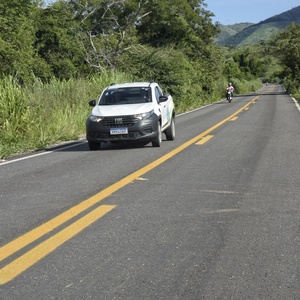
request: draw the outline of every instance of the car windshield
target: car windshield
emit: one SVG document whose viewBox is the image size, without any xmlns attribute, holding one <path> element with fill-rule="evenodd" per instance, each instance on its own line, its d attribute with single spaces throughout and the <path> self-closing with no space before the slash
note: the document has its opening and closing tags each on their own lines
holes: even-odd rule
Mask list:
<svg viewBox="0 0 300 300">
<path fill-rule="evenodd" d="M 151 96 L 151 89 L 147 87 L 132 87 L 130 88 L 109 89 L 105 91 L 100 100 L 99 105 L 113 105 L 134 104 L 150 102 L 152 101 Z"/>
</svg>

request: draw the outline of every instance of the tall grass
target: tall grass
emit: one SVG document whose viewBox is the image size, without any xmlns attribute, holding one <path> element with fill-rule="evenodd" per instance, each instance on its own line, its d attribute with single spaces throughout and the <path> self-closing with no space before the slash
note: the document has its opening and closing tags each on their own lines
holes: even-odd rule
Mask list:
<svg viewBox="0 0 300 300">
<path fill-rule="evenodd" d="M 87 79 L 73 79 L 66 81 L 60 81 L 54 78 L 47 84 L 42 83 L 38 78 L 31 87 L 21 87 L 10 77 L 0 80 L 0 158 L 4 158 L 17 153 L 39 149 L 58 142 L 76 139 L 85 132 L 85 121 L 91 110 L 88 105 L 88 101 L 97 98 L 105 86 L 113 82 L 122 82 L 132 80 L 122 73 L 107 73 Z"/>
</svg>

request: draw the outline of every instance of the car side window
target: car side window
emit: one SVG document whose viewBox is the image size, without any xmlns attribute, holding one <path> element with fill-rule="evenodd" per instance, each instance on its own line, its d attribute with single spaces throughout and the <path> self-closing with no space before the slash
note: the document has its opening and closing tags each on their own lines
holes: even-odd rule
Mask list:
<svg viewBox="0 0 300 300">
<path fill-rule="evenodd" d="M 158 88 L 160 87 L 155 87 L 155 97 L 157 102 L 159 103 L 159 97 L 163 95 L 162 91 Z"/>
</svg>

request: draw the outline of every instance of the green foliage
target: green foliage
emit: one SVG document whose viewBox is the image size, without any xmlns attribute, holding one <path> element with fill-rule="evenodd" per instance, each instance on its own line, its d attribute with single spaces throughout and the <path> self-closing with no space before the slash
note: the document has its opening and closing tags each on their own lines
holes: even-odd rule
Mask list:
<svg viewBox="0 0 300 300">
<path fill-rule="evenodd" d="M 272 48 L 275 54 L 279 59 L 285 68 L 281 73 L 281 78 L 283 78 L 284 83 L 288 91 L 294 95 L 299 101 L 300 87 L 300 28 L 300 24 L 292 24 L 284 31 L 280 32 L 276 35 L 272 41 Z"/>
<path fill-rule="evenodd" d="M 34 52 L 33 45 L 34 37 L 33 14 L 34 8 L 30 0 L 2 0 L 0 4 L 0 66 L 1 72 L 0 76 L 5 76 L 12 75 L 18 77 L 19 80 L 24 82 L 31 78 L 31 68 L 34 62 Z"/>
<path fill-rule="evenodd" d="M 231 39 L 230 38 L 241 32 L 245 29 L 255 24 L 252 23 L 237 23 L 239 24 L 229 25 L 225 25 L 219 24 L 220 32 L 215 39 L 216 42 L 221 45 L 224 45 L 231 44 L 227 42 Z"/>
<path fill-rule="evenodd" d="M 270 47 L 268 43 L 262 43 L 256 45 L 234 48 L 227 48 L 225 74 L 227 78 L 231 78 L 246 79 L 251 80 L 257 78 L 261 78 L 262 81 L 270 81 L 268 82 L 276 81 L 277 74 L 282 70 L 278 58 L 273 56 L 273 52 Z"/>
<path fill-rule="evenodd" d="M 300 103 L 300 78 L 292 78 L 292 77 L 288 75 L 283 79 L 283 83 L 286 89 L 289 93 L 293 95 L 294 99 L 295 97 Z"/>
<path fill-rule="evenodd" d="M 143 16 L 143 10 L 147 0 L 136 1 L 132 0 L 123 1 L 101 0 L 93 0 L 87 5 L 85 0 L 68 1 L 68 10 L 72 12 L 75 16 L 74 20 L 80 25 L 76 32 L 76 36 L 78 43 L 84 51 L 84 59 L 91 70 L 100 71 L 104 71 L 107 69 L 114 69 L 118 67 L 119 60 L 119 56 L 135 47 L 137 43 L 136 27 L 138 22 Z"/>
<path fill-rule="evenodd" d="M 300 77 L 300 38 L 300 24 L 291 24 L 285 31 L 281 32 L 275 37 L 274 42 L 275 51 L 278 55 L 283 64 L 290 69 L 292 78 Z"/>
<path fill-rule="evenodd" d="M 84 52 L 82 48 L 78 46 L 78 42 L 76 39 L 76 30 L 78 30 L 78 25 L 74 20 L 72 11 L 69 10 L 67 5 L 63 2 L 58 2 L 47 8 L 37 10 L 35 16 L 36 37 L 35 46 L 39 59 L 38 67 L 34 67 L 34 74 L 43 80 L 47 81 L 54 76 L 61 79 L 67 79 L 78 76 L 84 69 L 85 65 L 83 59 Z"/>
<path fill-rule="evenodd" d="M 231 78 L 238 78 L 238 79 L 242 78 L 243 75 L 239 67 L 239 64 L 236 62 L 232 60 L 230 60 L 226 62 L 225 66 L 224 73 L 226 77 L 228 82 L 231 81 Z"/>
<path fill-rule="evenodd" d="M 126 73 L 128 65 L 131 65 L 130 71 L 136 80 L 153 80 L 160 83 L 166 92 L 172 94 L 176 105 L 177 112 L 180 112 L 201 106 L 208 101 L 212 99 L 216 99 L 220 96 L 219 87 L 215 84 L 222 72 L 222 63 L 223 59 L 221 54 L 216 47 L 212 47 L 205 59 L 200 62 L 191 61 L 184 51 L 173 47 L 160 47 L 159 49 L 147 46 L 139 49 L 136 55 L 127 55 L 122 56 L 123 64 L 119 67 Z"/>
<path fill-rule="evenodd" d="M 29 87 L 22 87 L 10 77 L 5 78 L 0 81 L 0 158 L 6 157 L 14 153 L 22 152 L 35 149 L 43 148 L 57 142 L 76 139 L 85 132 L 85 121 L 90 112 L 88 101 L 92 99 L 96 99 L 104 87 L 115 81 L 125 81 L 129 79 L 127 76 L 121 73 L 116 74 L 112 73 L 104 73 L 101 76 L 84 79 L 59 80 L 53 77 L 47 84 L 43 83 L 40 79 L 36 78 L 35 83 Z"/>
<path fill-rule="evenodd" d="M 30 122 L 30 115 L 28 103 L 28 99 L 24 91 L 17 83 L 13 81 L 12 77 L 4 77 L 0 82 L 0 153 L 4 152 L 8 149 L 10 149 L 9 151 L 15 152 L 18 149 L 15 145 L 18 136 L 25 136 L 28 130 L 28 126 Z"/>
<path fill-rule="evenodd" d="M 117 69 L 123 63 L 120 58 L 126 54 L 131 55 L 137 54 L 140 47 L 148 45 L 158 48 L 166 46 L 181 50 L 193 60 L 203 60 L 204 64 L 215 59 L 211 54 L 213 38 L 218 31 L 217 27 L 212 24 L 211 13 L 205 9 L 204 0 L 185 1 L 181 0 L 129 0 L 125 1 L 99 0 L 57 1 L 46 8 L 41 7 L 41 2 L 36 0 L 29 0 L 13 1 L 3 0 L 0 7 L 5 14 L 0 15 L 2 30 L 0 30 L 0 65 L 4 75 L 18 75 L 23 84 L 37 77 L 41 78 L 45 83 L 54 76 L 60 79 L 69 79 L 73 77 L 84 77 L 99 71 L 104 71 L 108 69 Z"/>
<path fill-rule="evenodd" d="M 192 42 L 196 39 L 200 42 L 200 38 L 203 38 L 203 42 L 207 42 L 215 33 L 215 29 L 208 16 L 213 16 L 203 8 L 203 0 L 193 1 L 169 0 L 150 0 L 145 7 L 145 11 L 149 12 L 138 24 L 137 29 L 144 43 L 148 43 L 155 47 L 171 44 L 177 45 L 183 43 Z"/>
<path fill-rule="evenodd" d="M 261 80 L 259 78 L 250 80 L 234 78 L 230 78 L 232 79 L 230 80 L 233 84 L 235 88 L 235 93 L 240 94 L 245 94 L 251 92 L 253 92 L 261 88 L 262 86 Z"/>
</svg>

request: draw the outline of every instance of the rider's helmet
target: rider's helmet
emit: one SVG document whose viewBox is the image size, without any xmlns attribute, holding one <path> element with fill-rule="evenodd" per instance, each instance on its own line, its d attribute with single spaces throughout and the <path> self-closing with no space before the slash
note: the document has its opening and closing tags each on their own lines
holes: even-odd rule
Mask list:
<svg viewBox="0 0 300 300">
<path fill-rule="evenodd" d="M 229 83 L 229 86 L 232 86 L 232 83 Z"/>
</svg>

